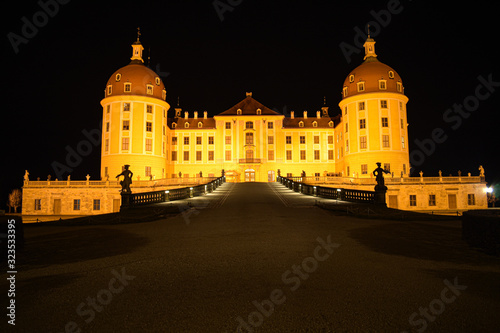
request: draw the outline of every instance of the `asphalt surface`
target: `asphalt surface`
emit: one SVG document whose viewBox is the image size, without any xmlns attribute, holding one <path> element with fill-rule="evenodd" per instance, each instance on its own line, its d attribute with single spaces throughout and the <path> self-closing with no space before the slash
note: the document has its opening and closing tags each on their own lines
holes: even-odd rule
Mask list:
<svg viewBox="0 0 500 333">
<path fill-rule="evenodd" d="M 25 249 L 17 254 L 16 299 L 16 326 L 8 325 L 5 314 L 0 331 L 19 332 L 238 332 L 313 332 L 497 332 L 500 324 L 500 259 L 469 248 L 461 239 L 460 223 L 452 221 L 407 222 L 360 219 L 338 215 L 314 206 L 316 198 L 295 193 L 277 183 L 226 183 L 215 192 L 205 196 L 165 205 L 179 205 L 178 216 L 152 222 L 95 226 L 25 226 Z M 9 287 L 3 269 L 0 287 L 3 300 Z M 7 313 L 5 300 L 1 306 Z"/>
</svg>

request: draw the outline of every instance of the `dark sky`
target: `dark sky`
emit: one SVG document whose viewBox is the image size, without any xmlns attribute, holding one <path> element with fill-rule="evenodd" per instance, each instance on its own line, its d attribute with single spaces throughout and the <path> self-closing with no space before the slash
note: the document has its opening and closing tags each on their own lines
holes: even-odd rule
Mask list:
<svg viewBox="0 0 500 333">
<path fill-rule="evenodd" d="M 494 3 L 483 1 L 442 4 L 414 0 L 390 1 L 263 1 L 259 0 L 181 1 L 104 1 L 97 4 L 72 0 L 56 9 L 50 5 L 51 15 L 40 14 L 41 6 L 35 1 L 15 2 L 2 19 L 4 67 L 2 125 L 2 158 L 0 180 L 0 209 L 5 207 L 5 199 L 11 189 L 22 186 L 23 170 L 28 169 L 33 179 L 55 174 L 51 164 L 56 161 L 65 164 L 66 146 L 76 149 L 85 137 L 81 131 L 98 128 L 102 112 L 100 104 L 107 79 L 114 71 L 129 63 L 131 44 L 136 39 L 136 28 L 140 25 L 146 58 L 150 48 L 151 68 L 160 72 L 167 88 L 167 101 L 174 107 L 179 95 L 181 107 L 189 111 L 207 111 L 211 115 L 220 113 L 243 99 L 246 91 L 252 91 L 254 97 L 265 105 L 280 111 L 317 111 L 321 106 L 325 95 L 332 116 L 337 114 L 343 82 L 348 73 L 362 62 L 363 53 L 353 54 L 349 63 L 340 48 L 341 42 L 355 47 L 356 27 L 364 32 L 366 24 L 378 16 L 382 23 L 372 24 L 372 35 L 377 42 L 376 50 L 380 60 L 393 68 L 402 76 L 408 101 L 410 150 L 418 149 L 415 140 L 428 143 L 435 128 L 441 128 L 446 136 L 446 142 L 437 143 L 416 171 L 423 170 L 425 176 L 435 176 L 440 169 L 446 175 L 457 172 L 478 174 L 478 165 L 483 164 L 489 184 L 500 182 L 500 171 L 498 167 L 500 79 L 498 41 L 500 29 Z M 99 178 L 100 148 L 95 148 L 73 168 L 72 179 L 83 179 L 88 172 L 95 179 Z M 475 105 L 479 76 L 499 83 L 494 87 L 479 89 L 483 100 Z M 446 111 L 466 100 L 474 111 L 461 116 Z M 9 37 L 24 35 L 28 35 L 15 52 Z M 36 19 L 39 26 L 35 32 L 24 26 Z M 227 7 L 220 18 L 214 4 Z M 388 6 L 397 14 L 386 15 Z"/>
</svg>

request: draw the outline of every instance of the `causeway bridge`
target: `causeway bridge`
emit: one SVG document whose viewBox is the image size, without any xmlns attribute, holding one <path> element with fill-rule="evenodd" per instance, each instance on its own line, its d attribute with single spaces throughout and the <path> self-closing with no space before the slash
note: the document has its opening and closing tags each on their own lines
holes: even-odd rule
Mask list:
<svg viewBox="0 0 500 333">
<path fill-rule="evenodd" d="M 461 240 L 460 221 L 394 221 L 353 218 L 322 209 L 315 205 L 316 200 L 336 200 L 301 194 L 280 183 L 222 183 L 216 190 L 200 196 L 157 203 L 147 208 L 173 207 L 179 210 L 177 214 L 150 222 L 138 223 L 67 226 L 32 224 L 25 226 L 25 248 L 17 254 L 16 307 L 16 331 L 59 332 L 335 332 L 472 331 L 495 332 L 499 324 L 497 310 L 500 306 L 500 260 L 474 250 Z M 8 291 L 8 281 L 3 273 L 0 288 Z"/>
</svg>

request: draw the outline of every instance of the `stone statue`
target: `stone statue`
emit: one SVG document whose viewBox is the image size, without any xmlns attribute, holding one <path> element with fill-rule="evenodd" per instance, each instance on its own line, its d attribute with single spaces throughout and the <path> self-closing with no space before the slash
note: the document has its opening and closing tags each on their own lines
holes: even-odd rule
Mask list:
<svg viewBox="0 0 500 333">
<path fill-rule="evenodd" d="M 485 176 L 484 169 L 482 165 L 480 165 L 478 169 L 480 172 L 480 176 L 483 177 Z"/>
<path fill-rule="evenodd" d="M 181 177 L 182 179 L 182 172 L 179 171 L 178 175 L 180 179 Z"/>
<path fill-rule="evenodd" d="M 440 170 L 438 171 L 439 177 L 442 177 L 442 171 Z"/>
<path fill-rule="evenodd" d="M 90 176 L 88 173 L 86 176 L 87 183 L 89 181 L 90 177 Z"/>
<path fill-rule="evenodd" d="M 302 169 L 301 177 L 306 177 L 306 172 L 303 170 Z"/>
<path fill-rule="evenodd" d="M 462 173 L 461 170 L 458 171 L 458 175 L 460 178 Z"/>
<path fill-rule="evenodd" d="M 28 170 L 25 170 L 24 179 L 24 181 L 27 181 L 25 182 L 29 181 L 29 174 Z"/>
<path fill-rule="evenodd" d="M 121 176 L 124 176 L 124 180 L 120 181 L 120 185 L 122 186 L 122 191 L 121 189 L 122 194 L 125 193 L 130 194 L 132 193 L 130 187 L 132 180 L 133 173 L 129 170 L 129 165 L 124 165 L 124 170 L 120 174 L 115 177 L 118 178 Z"/>
<path fill-rule="evenodd" d="M 375 187 L 375 191 L 378 191 L 387 190 L 387 188 L 385 185 L 384 177 L 383 174 L 389 174 L 390 172 L 381 168 L 381 164 L 382 163 L 378 162 L 376 163 L 377 167 L 373 172 L 373 174 L 376 178 L 377 184 Z"/>
<path fill-rule="evenodd" d="M 201 170 L 199 173 L 199 177 L 202 178 L 203 176 L 203 174 Z"/>
<path fill-rule="evenodd" d="M 420 171 L 419 173 L 420 177 L 423 177 L 423 171 Z"/>
<path fill-rule="evenodd" d="M 50 173 L 47 177 L 47 180 L 50 181 L 51 180 L 51 176 Z"/>
</svg>

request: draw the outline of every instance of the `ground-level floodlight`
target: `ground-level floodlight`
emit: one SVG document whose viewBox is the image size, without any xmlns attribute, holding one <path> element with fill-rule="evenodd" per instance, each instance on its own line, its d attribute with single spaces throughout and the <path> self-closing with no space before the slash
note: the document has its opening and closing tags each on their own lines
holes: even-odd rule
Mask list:
<svg viewBox="0 0 500 333">
<path fill-rule="evenodd" d="M 491 193 L 489 194 L 493 193 L 493 188 L 489 187 L 488 187 L 483 190 L 487 193 Z"/>
</svg>

